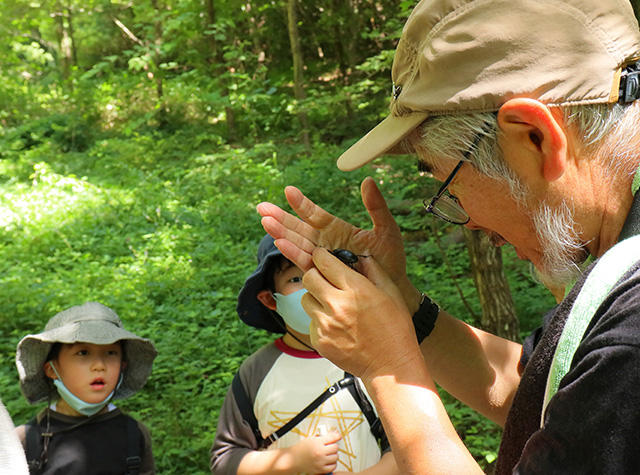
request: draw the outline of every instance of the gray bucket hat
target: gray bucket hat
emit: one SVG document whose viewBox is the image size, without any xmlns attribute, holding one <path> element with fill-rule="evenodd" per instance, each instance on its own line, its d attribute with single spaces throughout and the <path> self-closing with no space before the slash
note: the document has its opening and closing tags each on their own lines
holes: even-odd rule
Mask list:
<svg viewBox="0 0 640 475">
<path fill-rule="evenodd" d="M 265 235 L 262 239 L 258 247 L 257 258 L 258 266 L 254 271 L 246 280 L 238 296 L 238 300 L 236 309 L 239 316 L 244 323 L 253 327 L 266 330 L 273 333 L 285 333 L 285 327 L 284 322 L 280 316 L 274 311 L 267 308 L 257 299 L 258 292 L 267 288 L 267 274 L 270 270 L 275 262 L 283 256 L 279 249 L 275 246 L 273 237 Z"/>
<path fill-rule="evenodd" d="M 124 329 L 121 320 L 113 310 L 97 302 L 89 302 L 79 306 L 75 306 L 60 312 L 50 319 L 42 333 L 34 335 L 27 335 L 18 344 L 16 354 L 16 363 L 20 380 L 20 386 L 23 394 L 31 405 L 47 399 L 56 390 L 45 373 L 43 367 L 54 343 L 65 343 L 69 344 L 81 342 L 104 345 L 122 341 L 124 350 L 124 360 L 127 364 L 123 372 L 123 381 L 113 397 L 122 399 L 130 396 L 144 386 L 152 370 L 153 361 L 158 354 L 151 341 L 140 337 Z"/>
</svg>

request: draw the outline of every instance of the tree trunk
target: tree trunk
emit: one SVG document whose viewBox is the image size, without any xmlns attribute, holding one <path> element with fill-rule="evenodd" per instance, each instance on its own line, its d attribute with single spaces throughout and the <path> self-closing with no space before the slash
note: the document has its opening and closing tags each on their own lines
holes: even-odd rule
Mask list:
<svg viewBox="0 0 640 475">
<path fill-rule="evenodd" d="M 72 64 L 75 68 L 78 64 L 77 55 L 77 50 L 75 40 L 73 21 L 74 20 L 71 7 L 67 6 L 66 13 L 67 11 L 67 18 L 68 36 L 70 41 L 71 55 Z"/>
<path fill-rule="evenodd" d="M 60 2 L 56 2 L 56 11 L 51 16 L 53 17 L 56 24 L 56 35 L 59 47 L 60 54 L 61 72 L 62 78 L 66 81 L 69 76 L 73 58 L 71 46 L 71 41 L 65 20 L 65 9 Z"/>
<path fill-rule="evenodd" d="M 207 35 L 209 46 L 211 50 L 211 62 L 213 65 L 213 75 L 219 79 L 220 84 L 221 96 L 229 98 L 229 90 L 228 67 L 224 59 L 222 50 L 213 34 Z M 225 113 L 227 129 L 227 139 L 230 143 L 235 140 L 235 113 L 229 102 L 225 107 Z M 206 14 L 206 22 L 205 29 L 210 29 L 215 28 L 217 20 L 217 13 L 214 0 L 205 0 Z"/>
<path fill-rule="evenodd" d="M 299 104 L 305 99 L 303 70 L 304 64 L 298 27 L 297 8 L 297 0 L 287 0 L 288 29 L 293 60 L 294 86 L 294 96 Z M 308 120 L 306 112 L 300 109 L 297 114 L 302 130 L 302 139 L 307 150 L 310 150 L 310 144 Z"/>
<path fill-rule="evenodd" d="M 258 26 L 261 20 L 258 16 L 260 8 L 254 8 L 251 0 L 246 0 L 245 3 L 246 12 L 249 14 L 248 19 L 248 36 L 251 40 L 255 52 L 256 51 L 260 51 L 262 48 L 262 42 L 259 31 L 260 30 L 259 26 Z"/>
<path fill-rule="evenodd" d="M 163 88 L 163 82 L 160 70 L 160 66 L 162 59 L 163 24 L 162 23 L 162 12 L 157 0 L 151 0 L 152 6 L 156 13 L 156 18 L 154 22 L 154 45 L 152 58 L 153 58 L 155 80 L 156 84 L 156 90 L 157 100 L 159 104 L 159 112 L 160 122 L 164 123 L 166 110 L 164 105 Z"/>
<path fill-rule="evenodd" d="M 519 325 L 508 283 L 504 274 L 502 263 L 501 249 L 492 245 L 484 233 L 480 231 L 474 231 L 464 228 L 464 234 L 470 258 L 471 266 L 482 309 L 481 328 L 501 337 L 515 341 L 519 341 Z"/>
<path fill-rule="evenodd" d="M 205 30 L 215 27 L 216 21 L 216 11 L 215 7 L 214 0 L 205 0 L 206 14 L 206 21 Z M 217 42 L 214 34 L 208 34 L 207 39 L 211 50 L 213 54 L 212 57 L 217 58 Z"/>
<path fill-rule="evenodd" d="M 345 19 L 344 23 L 350 26 L 347 30 L 339 22 L 332 22 L 336 44 L 336 53 L 338 57 L 339 70 L 343 85 L 347 89 L 350 83 L 350 76 L 357 63 L 356 54 L 356 49 L 360 33 L 361 23 L 359 20 L 359 16 L 354 13 L 355 7 L 352 0 L 334 0 L 333 5 L 334 15 L 339 16 Z M 345 107 L 347 119 L 351 121 L 355 119 L 350 94 L 346 93 Z"/>
</svg>

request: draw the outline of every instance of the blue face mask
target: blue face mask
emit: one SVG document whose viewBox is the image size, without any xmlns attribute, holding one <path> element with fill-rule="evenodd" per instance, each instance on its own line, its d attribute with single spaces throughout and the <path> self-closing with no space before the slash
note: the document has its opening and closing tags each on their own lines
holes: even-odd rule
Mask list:
<svg viewBox="0 0 640 475">
<path fill-rule="evenodd" d="M 52 361 L 50 361 L 51 366 L 58 379 L 54 379 L 53 382 L 56 387 L 59 394 L 67 403 L 70 407 L 79 413 L 89 417 L 96 414 L 106 406 L 109 402 L 122 382 L 123 376 L 121 372 L 119 381 L 116 387 L 102 402 L 94 403 L 90 403 L 86 402 L 75 395 L 64 385 Z"/>
<path fill-rule="evenodd" d="M 283 295 L 279 293 L 274 293 L 273 295 L 276 302 L 277 312 L 283 319 L 285 323 L 295 331 L 305 335 L 309 335 L 310 331 L 309 327 L 312 320 L 304 310 L 301 303 L 301 298 L 307 291 L 305 288 L 287 295 Z"/>
</svg>

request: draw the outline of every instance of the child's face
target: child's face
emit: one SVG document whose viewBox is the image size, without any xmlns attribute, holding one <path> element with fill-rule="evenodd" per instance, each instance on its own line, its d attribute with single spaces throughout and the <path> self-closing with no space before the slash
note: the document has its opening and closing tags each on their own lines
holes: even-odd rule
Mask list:
<svg viewBox="0 0 640 475">
<path fill-rule="evenodd" d="M 303 271 L 293 264 L 289 264 L 286 268 L 276 270 L 274 274 L 274 281 L 275 291 L 283 295 L 288 295 L 296 291 L 303 289 L 302 278 L 304 274 Z"/>
<path fill-rule="evenodd" d="M 122 349 L 120 341 L 109 345 L 100 345 L 89 343 L 62 344 L 57 358 L 53 362 L 63 383 L 73 394 L 88 403 L 97 403 L 103 401 L 116 387 L 122 367 Z M 55 374 L 48 363 L 44 366 L 46 374 L 50 377 L 55 378 Z"/>
</svg>

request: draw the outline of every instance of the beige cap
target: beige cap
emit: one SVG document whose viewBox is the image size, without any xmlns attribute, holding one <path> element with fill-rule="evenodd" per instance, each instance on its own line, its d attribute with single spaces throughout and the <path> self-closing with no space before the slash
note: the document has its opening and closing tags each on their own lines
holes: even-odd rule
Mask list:
<svg viewBox="0 0 640 475">
<path fill-rule="evenodd" d="M 389 116 L 339 158 L 338 167 L 346 172 L 358 168 L 389 151 L 429 116 L 458 112 L 485 112 L 498 110 L 507 100 L 517 97 L 530 97 L 554 105 L 608 103 L 617 101 L 621 67 L 637 59 L 640 54 L 640 35 L 634 13 L 628 0 L 422 0 L 414 9 L 405 26 L 395 54 L 392 71 L 393 91 Z"/>
</svg>

